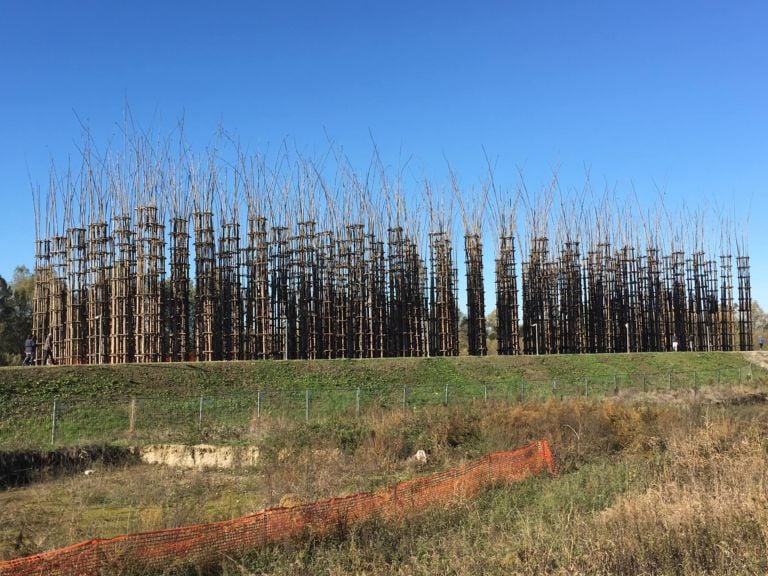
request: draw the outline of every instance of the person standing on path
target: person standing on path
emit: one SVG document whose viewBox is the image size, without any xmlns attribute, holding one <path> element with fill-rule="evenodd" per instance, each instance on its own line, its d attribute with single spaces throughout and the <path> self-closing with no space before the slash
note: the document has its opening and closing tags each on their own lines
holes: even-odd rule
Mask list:
<svg viewBox="0 0 768 576">
<path fill-rule="evenodd" d="M 50 359 L 51 364 L 56 364 L 53 354 L 53 344 L 52 333 L 48 333 L 44 341 L 42 349 L 42 365 L 46 365 Z"/>
<path fill-rule="evenodd" d="M 25 341 L 24 346 L 25 358 L 24 356 L 23 365 L 35 365 L 35 355 L 37 344 L 36 340 L 31 333 Z"/>
</svg>

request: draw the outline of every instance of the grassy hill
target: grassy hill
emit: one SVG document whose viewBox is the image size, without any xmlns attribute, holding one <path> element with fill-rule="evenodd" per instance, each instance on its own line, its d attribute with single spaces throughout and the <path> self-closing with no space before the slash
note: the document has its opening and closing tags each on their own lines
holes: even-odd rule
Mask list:
<svg viewBox="0 0 768 576">
<path fill-rule="evenodd" d="M 304 502 L 374 488 L 461 463 L 491 451 L 510 448 L 538 438 L 548 439 L 561 466 L 558 478 L 536 477 L 515 485 L 494 487 L 473 501 L 390 522 L 376 520 L 348 526 L 325 538 L 312 537 L 258 548 L 215 566 L 184 566 L 162 573 L 187 574 L 435 574 L 649 573 L 702 574 L 765 573 L 768 568 L 768 504 L 764 487 L 768 458 L 766 375 L 761 355 L 736 353 L 615 355 L 210 363 L 81 367 L 8 368 L 0 370 L 0 414 L 0 443 L 50 446 L 51 397 L 60 398 L 62 444 L 100 432 L 85 425 L 92 415 L 109 435 L 93 438 L 126 443 L 161 438 L 163 442 L 250 442 L 260 447 L 257 467 L 237 470 L 181 470 L 144 464 L 94 462 L 92 475 L 53 476 L 37 483 L 0 492 L 0 559 L 29 554 L 91 538 L 232 518 L 280 503 L 287 496 Z M 158 415 L 196 395 L 249 395 L 256 390 L 298 391 L 361 388 L 367 397 L 401 387 L 467 390 L 483 385 L 517 390 L 520 384 L 580 383 L 586 380 L 596 387 L 602 382 L 605 401 L 596 394 L 540 401 L 536 395 L 499 402 L 434 403 L 411 410 L 346 411 L 326 419 L 267 415 L 254 427 L 252 403 L 197 428 L 198 401 L 186 405 L 191 426 L 160 420 Z M 141 415 L 157 410 L 129 436 L 126 397 L 158 398 L 139 403 Z M 411 457 L 418 448 L 430 455 L 426 468 L 415 467 Z M 648 382 L 662 392 L 643 394 L 640 386 Z M 112 404 L 100 401 L 105 395 L 118 399 Z M 38 403 L 41 411 L 24 412 Z"/>
<path fill-rule="evenodd" d="M 469 406 L 477 402 L 511 404 L 529 401 L 577 397 L 598 398 L 657 391 L 668 395 L 675 392 L 736 384 L 758 383 L 766 379 L 766 370 L 751 362 L 754 356 L 737 353 L 649 353 L 639 354 L 377 359 L 367 360 L 283 361 L 141 364 L 114 366 L 59 366 L 7 368 L 0 370 L 0 450 L 44 449 L 95 444 L 131 445 L 161 442 L 235 444 L 258 442 L 262 429 L 284 421 L 318 423 L 443 405 Z"/>
<path fill-rule="evenodd" d="M 515 384 L 519 382 L 577 382 L 587 378 L 594 382 L 610 382 L 615 377 L 636 382 L 644 375 L 650 378 L 662 379 L 672 374 L 678 381 L 691 379 L 694 372 L 705 381 L 715 379 L 718 372 L 729 379 L 737 378 L 738 370 L 749 366 L 749 357 L 741 353 L 644 353 L 622 354 L 432 358 L 389 358 L 385 359 L 301 361 L 264 361 L 177 363 L 84 366 L 0 367 L 0 402 L 16 398 L 35 399 L 78 397 L 170 397 L 205 394 L 216 395 L 255 391 L 259 389 L 285 390 L 360 389 L 369 392 L 386 390 L 394 386 L 419 386 Z"/>
</svg>

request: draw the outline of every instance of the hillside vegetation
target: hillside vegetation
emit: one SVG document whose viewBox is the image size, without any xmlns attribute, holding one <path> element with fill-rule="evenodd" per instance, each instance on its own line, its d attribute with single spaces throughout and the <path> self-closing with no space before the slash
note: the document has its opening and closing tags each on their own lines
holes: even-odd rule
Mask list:
<svg viewBox="0 0 768 576">
<path fill-rule="evenodd" d="M 304 502 L 371 489 L 466 462 L 488 452 L 515 447 L 539 438 L 548 439 L 559 462 L 560 476 L 531 478 L 519 484 L 491 487 L 475 500 L 388 522 L 377 520 L 343 527 L 328 537 L 307 537 L 262 548 L 209 566 L 176 566 L 163 573 L 224 575 L 355 574 L 378 576 L 401 574 L 739 574 L 768 572 L 768 424 L 768 392 L 761 354 L 678 354 L 307 362 L 269 362 L 109 367 L 8 369 L 0 371 L 2 394 L 13 403 L 23 396 L 126 394 L 186 395 L 251 390 L 264 385 L 280 388 L 365 387 L 370 391 L 390 386 L 450 383 L 458 387 L 487 382 L 589 378 L 611 382 L 615 374 L 677 374 L 678 388 L 642 390 L 636 377 L 623 379 L 635 387 L 600 396 L 414 406 L 408 410 L 381 410 L 360 415 L 342 414 L 306 423 L 300 418 L 269 418 L 248 438 L 261 449 L 257 467 L 243 470 L 180 470 L 131 462 L 117 465 L 93 463 L 94 474 L 43 477 L 41 482 L 0 492 L 0 559 L 29 554 L 88 539 L 236 517 L 284 502 Z M 744 381 L 698 378 L 698 387 L 683 385 L 691 373 L 740 375 Z M 411 458 L 418 448 L 428 452 L 428 464 L 419 467 Z"/>
<path fill-rule="evenodd" d="M 62 397 L 148 396 L 153 397 L 206 394 L 225 394 L 263 389 L 294 390 L 334 388 L 376 391 L 396 386 L 473 385 L 525 382 L 579 381 L 586 377 L 596 382 L 609 381 L 616 375 L 653 376 L 660 378 L 673 374 L 676 378 L 691 378 L 694 371 L 704 378 L 713 378 L 718 370 L 729 371 L 729 378 L 733 379 L 734 371 L 748 366 L 750 358 L 742 353 L 713 352 L 709 353 L 643 353 L 623 354 L 430 358 L 398 358 L 351 360 L 170 363 L 88 366 L 0 367 L 0 402 L 21 396 L 27 399 Z"/>
<path fill-rule="evenodd" d="M 411 574 L 722 574 L 765 573 L 768 567 L 768 502 L 764 488 L 768 475 L 768 412 L 764 387 L 679 392 L 674 402 L 657 402 L 654 395 L 598 401 L 593 399 L 443 407 L 310 424 L 290 420 L 261 432 L 259 465 L 249 470 L 179 470 L 141 464 L 94 465 L 94 474 L 51 478 L 41 483 L 0 492 L 0 557 L 6 558 L 62 546 L 87 539 L 235 517 L 285 502 L 302 502 L 369 489 L 465 462 L 487 452 L 517 446 L 537 438 L 548 438 L 559 461 L 560 476 L 531 478 L 519 484 L 491 487 L 476 500 L 403 517 L 401 522 L 372 521 L 343 527 L 328 537 L 307 536 L 263 548 L 208 566 L 173 567 L 164 574 L 286 575 L 291 574 L 366 574 L 372 576 Z M 420 467 L 410 458 L 418 448 L 428 452 L 428 464 Z"/>
<path fill-rule="evenodd" d="M 364 574 L 375 576 L 406 574 L 504 575 L 509 574 L 678 574 L 764 574 L 768 569 L 768 498 L 764 487 L 768 476 L 766 412 L 765 405 L 738 408 L 696 404 L 670 409 L 659 405 L 625 406 L 610 402 L 597 406 L 577 401 L 567 407 L 572 416 L 557 413 L 551 406 L 527 407 L 524 413 L 514 412 L 513 422 L 525 429 L 548 428 L 564 464 L 559 478 L 536 477 L 515 485 L 489 489 L 482 497 L 463 506 L 442 509 L 397 523 L 372 522 L 343 529 L 335 538 L 297 542 L 257 550 L 243 558 L 223 562 L 222 574 Z M 493 428 L 510 432 L 505 415 L 493 418 Z"/>
</svg>

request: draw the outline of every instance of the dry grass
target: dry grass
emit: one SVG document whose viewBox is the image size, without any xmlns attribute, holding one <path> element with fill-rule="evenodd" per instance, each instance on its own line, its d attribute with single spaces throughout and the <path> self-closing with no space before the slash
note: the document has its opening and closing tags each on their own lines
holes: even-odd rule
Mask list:
<svg viewBox="0 0 768 576">
<path fill-rule="evenodd" d="M 61 478 L 37 485 L 0 492 L 0 555 L 8 557 L 67 544 L 87 538 L 234 517 L 285 501 L 305 501 L 367 489 L 456 464 L 485 452 L 512 447 L 540 437 L 549 439 L 561 464 L 562 473 L 557 479 L 535 478 L 514 486 L 491 490 L 466 506 L 429 512 L 399 524 L 373 521 L 341 530 L 335 537 L 288 542 L 257 551 L 247 557 L 225 560 L 212 574 L 489 574 L 725 574 L 764 573 L 768 568 L 768 506 L 766 491 L 767 408 L 760 390 L 743 390 L 710 399 L 705 389 L 687 402 L 640 402 L 621 395 L 614 401 L 573 400 L 515 405 L 483 405 L 373 414 L 365 418 L 303 425 L 289 420 L 265 420 L 257 433 L 263 450 L 260 465 L 251 471 L 184 471 L 140 465 L 127 468 L 97 468 L 95 475 Z M 419 467 L 409 458 L 420 447 L 430 454 L 427 467 Z"/>
<path fill-rule="evenodd" d="M 12 557 L 63 546 L 87 539 L 239 516 L 261 509 L 266 501 L 259 479 L 244 471 L 193 471 L 146 465 L 135 465 L 128 467 L 107 467 L 95 465 L 93 474 L 58 478 L 42 483 L 0 492 L 0 558 Z"/>
<path fill-rule="evenodd" d="M 374 523 L 353 527 L 335 540 L 282 545 L 256 552 L 242 562 L 254 574 L 359 574 L 378 575 L 447 573 L 459 575 L 490 574 L 764 574 L 768 569 L 768 511 L 766 489 L 767 408 L 764 403 L 744 404 L 740 398 L 757 396 L 753 389 L 735 398 L 718 398 L 715 404 L 697 401 L 693 404 L 551 403 L 488 413 L 478 426 L 485 434 L 517 442 L 526 435 L 549 434 L 568 471 L 555 480 L 534 478 L 519 485 L 493 490 L 461 509 L 437 510 L 398 525 Z M 220 569 L 223 574 L 241 574 L 234 565 Z"/>
<path fill-rule="evenodd" d="M 434 408 L 405 411 L 380 411 L 360 420 L 332 421 L 307 426 L 290 419 L 263 419 L 256 434 L 261 448 L 259 464 L 255 469 L 226 471 L 218 470 L 195 471 L 147 465 L 113 466 L 96 465 L 94 475 L 77 474 L 0 492 L 0 558 L 14 557 L 72 544 L 86 539 L 236 517 L 279 504 L 287 496 L 303 502 L 385 486 L 410 477 L 459 464 L 484 453 L 525 444 L 532 439 L 546 437 L 554 440 L 563 461 L 573 465 L 589 453 L 614 451 L 609 413 L 620 409 L 589 401 L 553 402 L 512 406 L 478 404 L 471 408 Z M 411 457 L 420 448 L 428 453 L 427 465 L 418 465 Z"/>
<path fill-rule="evenodd" d="M 747 573 L 765 570 L 768 539 L 768 508 L 766 447 L 768 440 L 762 422 L 744 426 L 729 419 L 708 420 L 702 427 L 689 434 L 679 434 L 670 439 L 666 465 L 651 487 L 642 493 L 625 495 L 601 513 L 592 524 L 592 546 L 587 563 L 599 561 L 609 572 L 626 574 L 649 573 Z"/>
</svg>

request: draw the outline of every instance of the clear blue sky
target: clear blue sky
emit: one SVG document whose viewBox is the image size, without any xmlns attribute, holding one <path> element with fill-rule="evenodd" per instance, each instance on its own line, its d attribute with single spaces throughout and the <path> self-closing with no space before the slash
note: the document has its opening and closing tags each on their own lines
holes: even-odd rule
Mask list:
<svg viewBox="0 0 768 576">
<path fill-rule="evenodd" d="M 513 187 L 520 168 L 533 188 L 544 186 L 557 165 L 563 189 L 581 189 L 587 168 L 593 181 L 627 194 L 632 188 L 649 203 L 662 189 L 670 202 L 724 211 L 744 224 L 753 264 L 753 296 L 768 305 L 768 230 L 763 224 L 768 201 L 768 4 L 761 2 L 408 2 L 202 2 L 0 1 L 0 199 L 5 208 L 0 221 L 0 275 L 10 277 L 16 264 L 33 265 L 33 220 L 29 180 L 46 187 L 50 161 L 64 167 L 70 155 L 77 166 L 82 120 L 101 144 L 116 136 L 127 102 L 138 125 L 163 133 L 184 113 L 190 143 L 202 151 L 219 124 L 236 133 L 250 149 L 274 147 L 287 137 L 309 153 L 326 149 L 326 130 L 363 170 L 370 155 L 372 132 L 386 162 L 397 164 L 402 156 L 412 156 L 416 172 L 445 181 L 447 157 L 464 182 L 473 183 L 486 174 L 483 146 L 497 160 L 496 183 Z"/>
</svg>

